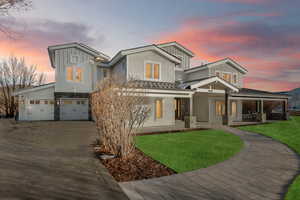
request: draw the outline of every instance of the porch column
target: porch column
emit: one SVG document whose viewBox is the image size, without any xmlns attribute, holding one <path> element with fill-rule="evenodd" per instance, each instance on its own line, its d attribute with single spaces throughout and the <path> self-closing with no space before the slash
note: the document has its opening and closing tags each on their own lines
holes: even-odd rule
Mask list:
<svg viewBox="0 0 300 200">
<path fill-rule="evenodd" d="M 261 122 L 264 123 L 266 122 L 266 114 L 264 112 L 264 103 L 263 99 L 261 99 L 260 104 L 260 110 L 261 118 Z"/>
<path fill-rule="evenodd" d="M 189 112 L 191 118 L 193 115 L 193 96 L 191 96 L 190 99 L 190 103 Z"/>
<path fill-rule="evenodd" d="M 288 100 L 284 100 L 283 103 L 283 112 L 284 120 L 288 120 L 289 119 L 288 106 Z"/>
<path fill-rule="evenodd" d="M 223 125 L 230 125 L 229 122 L 229 99 L 228 99 L 229 97 L 228 90 L 225 90 L 225 114 L 223 118 Z"/>
</svg>

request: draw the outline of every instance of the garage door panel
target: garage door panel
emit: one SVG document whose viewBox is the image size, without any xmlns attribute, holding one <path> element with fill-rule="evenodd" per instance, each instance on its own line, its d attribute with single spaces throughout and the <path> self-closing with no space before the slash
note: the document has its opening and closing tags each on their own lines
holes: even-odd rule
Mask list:
<svg viewBox="0 0 300 200">
<path fill-rule="evenodd" d="M 26 109 L 26 115 L 27 115 L 26 119 L 30 121 L 37 121 L 50 120 L 54 120 L 54 106 L 52 105 L 46 105 L 42 104 L 38 105 L 34 104 L 35 105 L 29 105 Z"/>
<path fill-rule="evenodd" d="M 63 120 L 88 120 L 89 118 L 89 114 L 88 110 L 89 110 L 88 100 L 86 99 L 63 99 L 61 100 L 60 111 L 60 119 Z"/>
</svg>

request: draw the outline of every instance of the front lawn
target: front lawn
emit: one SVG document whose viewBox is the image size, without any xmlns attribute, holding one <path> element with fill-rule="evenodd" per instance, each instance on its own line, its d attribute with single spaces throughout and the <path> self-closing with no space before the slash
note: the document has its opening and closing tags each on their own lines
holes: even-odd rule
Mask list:
<svg viewBox="0 0 300 200">
<path fill-rule="evenodd" d="M 251 126 L 240 127 L 240 129 L 253 132 L 259 133 L 264 135 L 269 136 L 286 144 L 300 154 L 300 117 L 292 117 L 291 120 L 287 121 L 283 121 L 274 123 L 261 125 Z M 293 185 L 289 188 L 289 191 L 285 199 L 288 200 L 300 200 L 300 176 L 298 176 L 298 178 L 294 181 Z"/>
<path fill-rule="evenodd" d="M 179 173 L 207 167 L 226 160 L 233 156 L 241 150 L 243 146 L 243 142 L 239 137 L 220 130 L 203 130 L 201 131 L 194 131 L 181 133 L 161 134 L 157 135 L 137 136 L 136 139 L 136 144 L 139 149 L 149 156 Z"/>
</svg>

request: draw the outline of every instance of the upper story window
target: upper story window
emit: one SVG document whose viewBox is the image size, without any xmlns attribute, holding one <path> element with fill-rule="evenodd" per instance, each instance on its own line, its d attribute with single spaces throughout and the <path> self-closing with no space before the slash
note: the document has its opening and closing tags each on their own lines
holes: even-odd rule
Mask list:
<svg viewBox="0 0 300 200">
<path fill-rule="evenodd" d="M 147 62 L 145 64 L 145 79 L 152 80 L 159 80 L 160 78 L 160 65 L 159 63 Z"/>
<path fill-rule="evenodd" d="M 228 82 L 231 83 L 232 77 L 231 78 L 231 73 L 223 73 L 223 79 Z"/>
<path fill-rule="evenodd" d="M 83 78 L 83 72 L 82 68 L 76 67 L 67 67 L 66 70 L 66 80 L 69 81 L 82 82 Z"/>
<path fill-rule="evenodd" d="M 69 81 L 73 81 L 73 67 L 68 67 L 66 68 L 67 80 Z"/>
<path fill-rule="evenodd" d="M 77 68 L 76 70 L 75 79 L 76 82 L 81 82 L 82 80 L 82 69 L 81 68 Z"/>
<path fill-rule="evenodd" d="M 216 70 L 215 75 L 218 77 L 228 82 L 233 84 L 237 84 L 238 82 L 238 75 L 235 73 L 227 72 L 223 72 L 217 71 Z"/>
</svg>

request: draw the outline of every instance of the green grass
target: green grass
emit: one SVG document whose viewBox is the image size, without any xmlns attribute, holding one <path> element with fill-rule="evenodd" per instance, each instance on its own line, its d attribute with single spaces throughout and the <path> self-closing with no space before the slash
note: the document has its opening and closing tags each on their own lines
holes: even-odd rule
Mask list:
<svg viewBox="0 0 300 200">
<path fill-rule="evenodd" d="M 240 129 L 254 132 L 269 136 L 283 143 L 288 145 L 288 146 L 296 151 L 300 156 L 300 117 L 292 117 L 291 120 L 287 121 L 283 121 L 274 123 L 261 125 L 251 126 L 240 127 Z M 300 200 L 300 176 L 298 176 L 298 177 L 291 186 L 286 196 L 285 200 Z"/>
<path fill-rule="evenodd" d="M 237 136 L 218 130 L 204 130 L 202 131 L 196 131 L 181 133 L 161 134 L 157 135 L 139 136 L 135 137 L 137 147 L 149 156 L 179 173 L 207 167 L 228 159 L 240 151 L 243 146 L 242 140 Z"/>
</svg>

